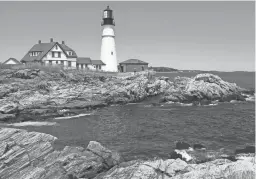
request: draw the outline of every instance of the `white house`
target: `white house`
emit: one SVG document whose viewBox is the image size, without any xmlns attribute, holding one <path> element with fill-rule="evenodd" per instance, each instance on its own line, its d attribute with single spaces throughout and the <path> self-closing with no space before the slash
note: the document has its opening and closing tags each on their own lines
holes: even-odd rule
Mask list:
<svg viewBox="0 0 256 179">
<path fill-rule="evenodd" d="M 10 65 L 18 65 L 22 63 L 18 61 L 18 60 L 14 58 L 10 58 L 4 62 L 3 63 L 3 64 Z"/>
<path fill-rule="evenodd" d="M 78 57 L 75 51 L 66 45 L 64 41 L 63 40 L 61 44 L 57 42 L 53 42 L 53 39 L 51 38 L 49 43 L 41 43 L 41 40 L 31 48 L 21 60 L 22 63 L 26 64 L 35 63 L 39 63 L 43 65 L 60 65 L 67 69 L 85 69 L 100 70 L 103 65 L 105 65 L 102 61 L 96 60 L 92 60 L 89 58 L 82 57 Z"/>
</svg>

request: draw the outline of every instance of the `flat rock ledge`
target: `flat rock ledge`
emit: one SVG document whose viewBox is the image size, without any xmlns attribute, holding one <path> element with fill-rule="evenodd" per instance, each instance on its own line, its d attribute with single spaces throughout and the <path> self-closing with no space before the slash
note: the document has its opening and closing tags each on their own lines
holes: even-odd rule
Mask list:
<svg viewBox="0 0 256 179">
<path fill-rule="evenodd" d="M 180 159 L 170 159 L 164 160 L 155 158 L 155 159 L 145 161 L 141 160 L 137 160 L 125 162 L 117 152 L 111 151 L 95 141 L 90 141 L 86 149 L 79 147 L 73 147 L 67 146 L 61 151 L 54 150 L 53 143 L 57 138 L 48 134 L 36 132 L 27 132 L 26 130 L 11 128 L 0 128 L 0 178 L 3 179 L 89 179 L 93 178 L 100 179 L 183 179 L 225 179 L 253 179 L 255 176 L 255 157 L 252 155 L 244 157 L 234 162 L 227 159 L 218 159 L 209 162 L 198 164 L 189 164 Z"/>
</svg>

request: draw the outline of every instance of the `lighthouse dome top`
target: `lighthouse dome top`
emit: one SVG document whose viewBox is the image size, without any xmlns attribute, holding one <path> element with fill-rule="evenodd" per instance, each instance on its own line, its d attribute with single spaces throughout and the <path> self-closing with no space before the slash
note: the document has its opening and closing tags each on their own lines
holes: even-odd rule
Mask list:
<svg viewBox="0 0 256 179">
<path fill-rule="evenodd" d="M 107 8 L 103 11 L 112 11 L 109 7 L 108 5 Z"/>
</svg>

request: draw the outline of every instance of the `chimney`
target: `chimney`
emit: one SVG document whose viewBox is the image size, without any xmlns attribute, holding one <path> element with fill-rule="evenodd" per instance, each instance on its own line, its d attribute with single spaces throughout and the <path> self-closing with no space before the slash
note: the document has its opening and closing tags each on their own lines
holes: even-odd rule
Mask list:
<svg viewBox="0 0 256 179">
<path fill-rule="evenodd" d="M 65 44 L 65 41 L 62 41 L 62 44 Z"/>
<path fill-rule="evenodd" d="M 41 44 L 41 40 L 40 41 L 39 39 L 38 44 Z"/>
<path fill-rule="evenodd" d="M 50 42 L 53 42 L 53 38 L 52 39 L 51 37 Z"/>
</svg>

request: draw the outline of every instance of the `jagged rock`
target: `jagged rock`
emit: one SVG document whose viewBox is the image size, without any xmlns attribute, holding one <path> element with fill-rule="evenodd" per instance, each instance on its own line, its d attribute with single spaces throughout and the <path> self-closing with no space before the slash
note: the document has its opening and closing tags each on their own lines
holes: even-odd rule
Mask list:
<svg viewBox="0 0 256 179">
<path fill-rule="evenodd" d="M 87 147 L 87 151 L 88 150 L 101 157 L 102 157 L 108 166 L 111 167 L 115 165 L 117 165 L 123 161 L 122 157 L 119 154 L 119 153 L 112 151 L 109 150 L 104 147 L 99 143 L 95 141 L 90 141 L 90 142 Z"/>
<path fill-rule="evenodd" d="M 176 142 L 176 147 L 174 148 L 180 150 L 189 149 L 191 147 L 190 144 L 189 144 L 185 142 Z"/>
<path fill-rule="evenodd" d="M 217 179 L 221 178 L 234 179 L 253 179 L 255 176 L 255 164 L 251 162 L 246 161 L 242 161 L 232 162 L 228 160 L 220 159 L 221 160 L 216 160 L 214 161 L 196 165 L 192 164 L 188 165 L 188 166 L 182 173 L 182 171 L 171 179 L 202 179 L 200 178 L 209 179 Z"/>
<path fill-rule="evenodd" d="M 194 144 L 193 147 L 194 150 L 202 149 L 206 149 L 206 147 L 204 145 L 200 144 Z"/>
<path fill-rule="evenodd" d="M 24 178 L 25 179 L 48 179 L 57 178 L 61 179 L 80 178 L 94 178 L 98 173 L 103 172 L 120 163 L 121 161 L 121 157 L 117 152 L 113 152 L 103 146 L 97 142 L 93 141 L 87 146 L 88 150 L 81 147 L 66 147 L 61 151 L 57 151 L 53 149 L 53 143 L 57 138 L 48 134 L 46 134 L 35 132 L 28 132 L 25 130 L 9 128 L 0 128 L 0 174 L 1 178 L 10 179 Z"/>
</svg>

